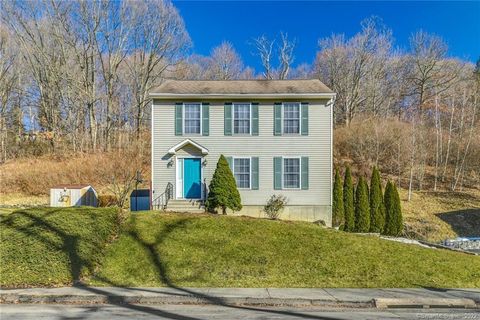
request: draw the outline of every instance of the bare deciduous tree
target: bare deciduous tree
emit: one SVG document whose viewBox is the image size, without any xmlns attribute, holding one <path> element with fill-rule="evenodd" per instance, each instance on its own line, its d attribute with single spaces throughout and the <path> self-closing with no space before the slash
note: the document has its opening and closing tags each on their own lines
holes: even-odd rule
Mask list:
<svg viewBox="0 0 480 320">
<path fill-rule="evenodd" d="M 341 113 L 336 115 L 337 120 L 341 120 L 348 126 L 354 117 L 358 109 L 362 107 L 370 97 L 371 103 L 380 103 L 378 95 L 382 93 L 381 82 L 385 80 L 385 57 L 390 55 L 391 41 L 391 31 L 385 28 L 379 19 L 374 17 L 365 20 L 361 23 L 362 31 L 347 41 L 343 35 L 334 35 L 319 42 L 321 50 L 317 55 L 315 64 L 317 76 L 331 86 L 338 94 L 336 104 Z M 376 109 L 381 108 L 371 104 L 370 108 Z"/>
<path fill-rule="evenodd" d="M 132 91 L 133 105 L 136 133 L 138 138 L 145 118 L 145 113 L 149 102 L 148 93 L 152 88 L 160 84 L 163 75 L 168 68 L 175 65 L 182 59 L 186 49 L 190 43 L 190 39 L 185 29 L 183 21 L 175 7 L 169 2 L 150 0 L 141 2 L 133 1 L 128 2 L 132 11 L 133 19 L 136 23 L 132 26 L 131 35 L 129 41 L 132 48 L 131 53 L 125 61 L 128 68 L 128 74 L 131 81 L 128 85 Z"/>
<path fill-rule="evenodd" d="M 253 43 L 261 60 L 263 68 L 264 68 L 263 75 L 265 79 L 270 80 L 274 78 L 272 63 L 272 57 L 274 45 L 274 40 L 270 40 L 264 35 L 260 36 L 260 37 L 253 39 Z"/>
<path fill-rule="evenodd" d="M 295 41 L 288 41 L 288 34 L 281 32 L 281 43 L 278 49 L 279 51 L 279 58 L 280 62 L 279 71 L 279 75 L 278 77 L 280 80 L 287 79 L 291 66 L 294 60 L 293 51 L 295 47 Z"/>
<path fill-rule="evenodd" d="M 264 35 L 263 35 L 252 40 L 256 50 L 256 53 L 260 58 L 264 69 L 263 76 L 266 80 L 277 79 L 282 80 L 287 79 L 295 56 L 293 54 L 295 46 L 295 40 L 292 41 L 288 39 L 288 34 L 281 32 L 279 43 L 277 47 L 278 66 L 277 68 L 273 67 L 272 62 L 275 53 L 274 46 L 277 40 L 270 40 Z"/>
<path fill-rule="evenodd" d="M 215 80 L 230 80 L 239 78 L 243 68 L 243 63 L 239 55 L 234 48 L 231 43 L 227 42 L 223 42 L 220 46 L 214 48 L 210 57 L 208 65 L 208 69 L 207 73 L 209 78 Z"/>
</svg>

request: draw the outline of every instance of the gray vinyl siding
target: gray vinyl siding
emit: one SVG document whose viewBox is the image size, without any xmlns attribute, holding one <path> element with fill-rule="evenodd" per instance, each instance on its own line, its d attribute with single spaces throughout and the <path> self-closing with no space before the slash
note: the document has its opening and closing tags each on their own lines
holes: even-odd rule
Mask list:
<svg viewBox="0 0 480 320">
<path fill-rule="evenodd" d="M 209 136 L 191 135 L 175 136 L 175 103 L 180 101 L 170 101 L 154 100 L 152 107 L 152 178 L 153 200 L 163 192 L 169 181 L 175 186 L 175 161 L 173 167 L 168 164 L 171 157 L 167 152 L 171 147 L 188 138 L 200 144 L 209 150 L 209 154 L 203 157 L 208 161 L 203 168 L 203 177 L 208 185 L 215 169 L 218 158 L 221 154 L 232 157 L 259 157 L 259 190 L 240 190 L 243 205 L 263 205 L 272 194 L 284 194 L 288 199 L 288 205 L 312 205 L 331 206 L 332 145 L 331 118 L 331 106 L 326 106 L 327 100 L 319 100 L 301 101 L 309 103 L 309 130 L 307 136 L 299 135 L 288 135 L 274 136 L 273 102 L 284 102 L 280 100 L 258 100 L 250 102 L 259 102 L 259 136 L 243 135 L 224 136 L 224 103 L 232 101 L 216 100 L 206 100 L 210 103 Z M 280 156 L 309 157 L 309 185 L 308 190 L 274 190 L 273 181 L 274 174 L 273 161 L 274 156 Z M 188 146 L 177 154 L 201 155 L 190 146 Z"/>
</svg>

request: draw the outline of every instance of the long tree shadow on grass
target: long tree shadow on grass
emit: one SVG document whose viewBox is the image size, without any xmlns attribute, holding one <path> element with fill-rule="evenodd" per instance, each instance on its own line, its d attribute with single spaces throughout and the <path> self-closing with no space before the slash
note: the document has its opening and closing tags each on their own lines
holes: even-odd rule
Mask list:
<svg viewBox="0 0 480 320">
<path fill-rule="evenodd" d="M 461 237 L 480 237 L 480 208 L 469 209 L 459 210 L 437 214 L 439 218 L 451 226 L 453 230 Z"/>
<path fill-rule="evenodd" d="M 197 320 L 201 319 L 162 310 L 144 305 L 133 304 L 122 296 L 113 294 L 100 288 L 87 286 L 80 283 L 82 269 L 85 267 L 92 272 L 95 266 L 94 266 L 79 255 L 79 244 L 80 240 L 78 236 L 69 234 L 50 223 L 43 218 L 54 214 L 60 210 L 51 210 L 42 217 L 37 216 L 26 211 L 18 211 L 14 213 L 20 216 L 28 219 L 32 222 L 24 226 L 16 225 L 13 216 L 6 219 L 0 223 L 6 227 L 12 228 L 29 236 L 37 239 L 54 248 L 67 254 L 70 264 L 70 273 L 74 286 L 95 294 L 101 295 L 106 297 L 107 303 L 167 319 Z M 278 310 L 265 308 L 260 308 L 236 305 L 231 304 L 221 298 L 202 293 L 189 289 L 177 286 L 169 277 L 166 268 L 166 262 L 163 261 L 156 249 L 157 246 L 161 245 L 170 234 L 177 229 L 186 227 L 189 219 L 185 218 L 171 224 L 155 237 L 155 243 L 149 243 L 143 240 L 135 226 L 135 220 L 132 224 L 132 228 L 129 233 L 140 245 L 146 249 L 156 269 L 159 279 L 170 288 L 176 289 L 180 292 L 197 297 L 210 304 L 228 308 L 233 308 L 268 314 L 282 315 L 296 318 L 309 319 L 319 319 L 332 320 L 338 318 L 311 315 L 299 312 Z M 50 232 L 61 238 L 61 245 L 37 232 L 37 227 Z M 113 281 L 103 278 L 98 279 L 113 286 L 122 287 Z M 85 319 L 89 317 L 89 312 L 85 312 L 83 317 L 74 319 Z M 60 319 L 72 319 L 63 315 Z M 134 288 L 125 288 L 131 290 L 139 290 Z M 96 308 L 92 308 L 90 312 L 94 312 Z"/>
</svg>

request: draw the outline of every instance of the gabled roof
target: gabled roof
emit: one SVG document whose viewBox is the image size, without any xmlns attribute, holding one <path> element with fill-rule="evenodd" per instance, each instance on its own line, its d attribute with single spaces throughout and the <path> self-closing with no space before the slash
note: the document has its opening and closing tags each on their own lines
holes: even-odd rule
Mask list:
<svg viewBox="0 0 480 320">
<path fill-rule="evenodd" d="M 202 154 L 206 155 L 209 152 L 208 149 L 207 149 L 201 145 L 190 139 L 186 139 L 172 147 L 168 150 L 168 153 L 173 155 L 176 154 L 177 151 L 183 147 L 189 144 L 201 150 Z"/>
<path fill-rule="evenodd" d="M 282 96 L 287 97 L 305 96 L 322 98 L 331 98 L 336 94 L 318 79 L 310 79 L 308 80 L 227 80 L 223 81 L 217 80 L 167 80 L 159 86 L 150 91 L 150 96 L 155 98 L 170 97 L 220 97 L 253 97 L 266 98 Z"/>
</svg>

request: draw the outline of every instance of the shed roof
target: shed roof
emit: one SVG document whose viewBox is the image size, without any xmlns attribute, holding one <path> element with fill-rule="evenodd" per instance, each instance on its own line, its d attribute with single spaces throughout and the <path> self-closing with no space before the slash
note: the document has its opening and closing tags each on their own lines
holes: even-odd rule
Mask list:
<svg viewBox="0 0 480 320">
<path fill-rule="evenodd" d="M 151 90 L 150 94 L 152 97 L 196 95 L 198 96 L 231 95 L 256 95 L 260 96 L 267 95 L 320 95 L 333 96 L 334 92 L 318 79 L 309 79 L 307 80 L 213 80 L 167 80 L 159 86 Z"/>
<path fill-rule="evenodd" d="M 130 197 L 150 197 L 150 190 L 148 189 L 136 189 L 138 190 L 133 190 L 130 195 Z"/>
<path fill-rule="evenodd" d="M 58 184 L 60 185 L 56 185 L 52 187 L 50 188 L 52 189 L 81 189 L 92 186 L 88 184 Z"/>
</svg>

